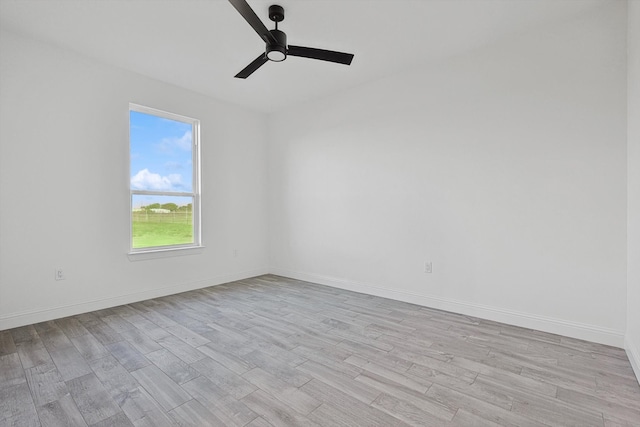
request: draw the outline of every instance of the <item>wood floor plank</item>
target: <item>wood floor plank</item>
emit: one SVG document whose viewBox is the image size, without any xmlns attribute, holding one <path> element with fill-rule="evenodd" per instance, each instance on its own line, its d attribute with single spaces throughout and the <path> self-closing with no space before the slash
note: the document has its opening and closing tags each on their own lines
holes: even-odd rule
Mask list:
<svg viewBox="0 0 640 427">
<path fill-rule="evenodd" d="M 230 352 L 218 350 L 220 349 L 219 343 L 211 343 L 198 347 L 197 349 L 204 354 L 237 374 L 241 375 L 256 366 L 253 364 Z"/>
<path fill-rule="evenodd" d="M 170 411 L 169 414 L 179 426 L 190 426 L 215 427 L 224 425 L 222 421 L 219 419 L 200 403 L 196 400 L 191 400 Z"/>
<path fill-rule="evenodd" d="M 388 370 L 401 374 L 403 374 L 414 365 L 414 363 L 405 359 L 401 358 L 396 355 L 389 353 L 377 355 L 373 355 L 368 358 L 363 358 L 358 355 L 353 355 L 346 359 L 345 362 L 362 367 L 362 363 L 371 363 Z"/>
<path fill-rule="evenodd" d="M 37 407 L 37 410 L 42 426 L 58 427 L 82 427 L 87 425 L 75 403 L 69 394 L 64 394 L 59 400 L 53 401 Z"/>
<path fill-rule="evenodd" d="M 434 416 L 429 413 L 424 411 L 407 401 L 392 395 L 383 392 L 373 401 L 372 406 L 381 410 L 392 416 L 401 420 L 412 426 L 428 426 L 437 427 L 442 426 L 445 421 Z"/>
<path fill-rule="evenodd" d="M 486 380 L 481 375 L 471 384 L 457 384 L 450 382 L 444 383 L 440 381 L 436 382 L 439 384 L 457 391 L 477 398 L 491 404 L 510 411 L 513 405 L 514 398 L 512 393 L 506 392 L 499 388 L 496 388 L 494 380 Z"/>
<path fill-rule="evenodd" d="M 471 380 L 467 377 L 450 375 L 443 373 L 436 369 L 418 364 L 414 364 L 411 368 L 409 368 L 405 374 L 408 378 L 419 379 L 422 383 L 429 382 L 429 384 L 436 383 L 450 388 L 457 389 L 465 388 L 476 380 L 477 375 Z"/>
<path fill-rule="evenodd" d="M 162 328 L 166 330 L 170 327 L 178 325 L 178 323 L 160 313 L 159 311 L 154 311 L 153 307 L 158 305 L 158 303 L 153 303 L 153 301 L 145 301 L 140 304 L 147 305 L 146 311 L 140 313 L 150 321 Z"/>
<path fill-rule="evenodd" d="M 157 426 L 173 425 L 174 423 L 168 414 L 154 398 L 141 386 L 134 389 L 130 389 L 117 395 L 114 399 L 134 425 Z"/>
<path fill-rule="evenodd" d="M 172 335 L 171 335 L 158 339 L 158 343 L 186 363 L 190 364 L 207 357 L 207 356 L 183 341 Z"/>
<path fill-rule="evenodd" d="M 207 357 L 190 365 L 209 379 L 215 384 L 226 391 L 237 399 L 240 399 L 254 391 L 257 388 L 239 375 L 231 371 L 212 359 Z"/>
<path fill-rule="evenodd" d="M 91 425 L 106 419 L 120 412 L 120 408 L 111 398 L 108 394 L 103 385 L 94 374 L 89 374 L 71 380 L 66 382 L 72 397 L 86 422 Z"/>
<path fill-rule="evenodd" d="M 248 424 L 247 423 L 246 427 L 273 427 L 273 424 L 270 423 L 263 418 L 262 417 L 258 417 Z"/>
<path fill-rule="evenodd" d="M 122 333 L 127 331 L 136 329 L 135 326 L 117 314 L 106 316 L 100 319 L 115 331 L 121 335 Z"/>
<path fill-rule="evenodd" d="M 326 366 L 334 370 L 355 379 L 362 371 L 362 369 L 353 364 L 345 362 L 349 357 L 353 356 L 352 352 L 342 351 L 337 346 L 332 349 L 337 351 L 314 349 L 301 345 L 292 350 L 292 352 L 299 354 L 308 360 L 312 360 L 318 363 Z M 302 363 L 307 360 L 302 360 Z"/>
<path fill-rule="evenodd" d="M 423 372 L 427 369 L 431 369 L 443 374 L 444 374 L 457 378 L 462 381 L 470 384 L 474 382 L 479 372 L 463 368 L 451 363 L 447 363 L 451 360 L 442 361 L 441 359 L 432 357 L 430 355 L 414 353 L 413 351 L 403 349 L 402 346 L 396 346 L 390 353 L 402 359 L 409 361 L 419 366 L 413 368 Z M 429 377 L 431 375 L 425 375 L 425 377 Z"/>
<path fill-rule="evenodd" d="M 70 338 L 73 344 L 85 360 L 90 361 L 103 358 L 111 354 L 109 350 L 105 348 L 103 344 L 90 333 L 89 333 Z"/>
<path fill-rule="evenodd" d="M 163 413 L 159 412 L 149 412 L 146 416 L 138 420 L 134 421 L 134 427 L 175 427 L 176 425 L 173 419 L 167 415 Z"/>
<path fill-rule="evenodd" d="M 363 374 L 357 377 L 356 380 L 390 396 L 393 396 L 400 400 L 409 404 L 414 407 L 419 411 L 427 413 L 433 417 L 438 419 L 441 424 L 452 419 L 456 411 L 433 400 L 425 396 L 424 394 L 398 384 L 384 377 L 363 371 Z"/>
<path fill-rule="evenodd" d="M 307 415 L 318 407 L 321 403 L 307 394 L 301 391 L 297 388 L 281 380 L 275 376 L 259 368 L 255 368 L 247 372 L 242 376 L 256 386 L 292 408 L 302 415 Z"/>
<path fill-rule="evenodd" d="M 524 377 L 529 378 L 558 387 L 563 387 L 573 389 L 574 387 L 581 388 L 595 389 L 597 387 L 596 376 L 589 373 L 579 372 L 571 372 L 568 376 L 566 372 L 559 372 L 564 369 L 551 366 L 547 367 L 541 366 L 536 368 L 525 366 L 519 374 Z"/>
<path fill-rule="evenodd" d="M 333 329 L 327 333 L 330 335 L 334 335 L 342 339 L 348 339 L 359 343 L 368 345 L 374 348 L 384 351 L 389 351 L 393 349 L 393 345 L 382 341 L 364 336 L 359 333 L 348 330 Z"/>
<path fill-rule="evenodd" d="M 522 400 L 515 398 L 511 411 L 516 414 L 524 415 L 531 419 L 539 420 L 550 426 L 557 427 L 573 426 L 588 427 L 601 427 L 603 424 L 603 418 L 601 412 L 600 414 L 583 411 L 569 410 L 568 406 L 556 400 L 532 399 Z"/>
<path fill-rule="evenodd" d="M 400 338 L 388 335 L 382 335 L 379 339 L 390 343 L 394 345 L 394 349 L 389 352 L 410 361 L 411 359 L 408 355 L 418 355 L 435 359 L 445 362 L 453 360 L 454 354 L 446 350 L 436 349 L 416 343 L 415 343 L 413 338 Z M 517 372 L 520 373 L 520 367 L 518 367 Z"/>
<path fill-rule="evenodd" d="M 195 348 L 206 344 L 211 341 L 194 332 L 183 326 L 178 324 L 179 325 L 170 326 L 165 329 L 186 343 L 190 345 Z"/>
<path fill-rule="evenodd" d="M 557 386 L 524 376 L 505 370 L 486 365 L 466 358 L 456 357 L 450 362 L 457 366 L 477 372 L 485 378 L 491 378 L 501 383 L 505 383 L 514 388 L 543 394 L 549 396 L 555 396 L 557 392 Z"/>
<path fill-rule="evenodd" d="M 149 412 L 145 417 L 135 421 L 133 423 L 135 427 L 175 427 L 176 425 L 173 419 L 167 415 L 156 412 Z"/>
<path fill-rule="evenodd" d="M 364 363 L 359 363 L 357 364 L 362 370 L 385 378 L 389 381 L 420 393 L 425 393 L 433 383 L 426 380 L 419 376 L 407 376 L 406 373 L 400 373 L 358 357 L 356 356 L 352 356 L 344 362 L 351 363 L 350 360 L 357 360 L 355 359 L 363 360 Z"/>
<path fill-rule="evenodd" d="M 144 355 L 139 352 L 127 341 L 118 342 L 106 345 L 106 347 L 128 371 L 134 371 L 150 364 L 149 360 Z"/>
<path fill-rule="evenodd" d="M 210 380 L 203 375 L 182 385 L 187 392 L 205 406 L 221 420 L 224 426 L 237 427 L 243 427 L 259 416 L 241 402 L 216 385 Z"/>
<path fill-rule="evenodd" d="M 19 342 L 16 345 L 17 349 L 23 368 L 26 369 L 43 364 L 52 363 L 52 358 L 41 340 L 38 337 L 37 339 Z"/>
<path fill-rule="evenodd" d="M 0 331 L 0 356 L 2 356 L 17 352 L 17 350 L 10 331 Z"/>
<path fill-rule="evenodd" d="M 181 425 L 216 425 L 234 427 L 265 427 L 303 425 L 351 427 L 434 426 L 640 427 L 640 387 L 624 350 L 571 338 L 272 275 L 267 275 L 46 322 L 0 332 L 0 426 L 69 425 L 159 427 Z"/>
<path fill-rule="evenodd" d="M 38 340 L 39 337 L 35 328 L 33 324 L 21 327 L 15 328 L 10 330 L 14 343 L 17 344 L 24 342 Z"/>
<path fill-rule="evenodd" d="M 295 334 L 297 331 L 294 326 L 282 320 L 282 313 L 278 312 L 272 313 L 271 311 L 263 309 L 259 310 L 255 310 L 253 313 L 257 316 L 249 320 L 255 326 L 260 326 L 267 327 L 281 334 L 286 337 Z"/>
<path fill-rule="evenodd" d="M 623 420 L 640 424 L 640 410 L 626 405 L 619 398 L 611 401 L 576 391 L 559 387 L 557 397 L 561 401 L 572 404 L 596 409 L 606 415 L 610 415 Z"/>
<path fill-rule="evenodd" d="M 119 405 L 122 410 L 133 423 L 149 416 L 149 414 L 157 414 L 156 418 L 166 421 L 170 421 L 170 420 L 166 412 L 154 398 L 141 386 L 134 389 L 123 392 L 114 397 L 114 401 Z"/>
<path fill-rule="evenodd" d="M 502 427 L 498 424 L 477 416 L 461 408 L 457 412 L 454 418 L 450 422 L 445 425 L 448 427 Z"/>
<path fill-rule="evenodd" d="M 64 333 L 61 329 L 56 326 L 54 328 L 50 328 L 45 332 L 39 334 L 47 350 L 52 351 L 59 350 L 63 349 L 67 347 L 72 347 L 73 345 L 69 339 Z"/>
<path fill-rule="evenodd" d="M 162 407 L 165 411 L 169 411 L 177 407 L 190 400 L 192 397 L 174 382 L 155 365 L 150 365 L 132 372 L 131 373 L 136 379 L 146 390 Z"/>
<path fill-rule="evenodd" d="M 336 389 L 341 391 L 367 404 L 371 403 L 380 395 L 379 391 L 365 386 L 361 383 L 353 381 L 352 379 L 332 370 L 325 366 L 312 361 L 308 361 L 296 368 Z"/>
<path fill-rule="evenodd" d="M 603 391 L 618 391 L 622 390 L 627 395 L 640 403 L 640 385 L 633 377 L 611 373 L 598 372 L 595 374 L 596 384 L 596 389 Z"/>
<path fill-rule="evenodd" d="M 40 406 L 60 399 L 69 393 L 67 386 L 55 365 L 53 364 L 43 364 L 26 370 L 26 379 L 36 406 Z"/>
<path fill-rule="evenodd" d="M 384 357 L 388 352 L 369 346 L 369 345 L 347 339 L 343 339 L 337 346 L 338 348 L 349 351 L 353 354 L 356 354 L 364 358 L 373 360 L 377 357 Z"/>
<path fill-rule="evenodd" d="M 215 350 L 218 349 L 222 349 L 227 353 L 238 355 L 246 353 L 250 351 L 248 348 L 257 344 L 253 341 L 249 341 L 248 337 L 243 336 L 241 332 L 210 323 L 209 326 L 211 331 L 202 334 L 207 337 L 212 342 L 198 348 L 209 347 Z"/>
<path fill-rule="evenodd" d="M 147 354 L 146 356 L 152 363 L 158 367 L 174 381 L 178 384 L 182 384 L 191 380 L 199 376 L 198 371 L 187 364 L 167 350 L 161 347 L 161 349 Z"/>
<path fill-rule="evenodd" d="M 307 418 L 298 414 L 288 406 L 261 390 L 257 390 L 242 399 L 245 404 L 256 413 L 260 414 L 263 418 L 276 427 L 303 427 L 307 426 L 312 427 L 320 427 L 319 425 Z"/>
<path fill-rule="evenodd" d="M 92 320 L 82 324 L 101 344 L 106 345 L 121 341 L 123 340 L 123 337 L 101 320 L 99 319 L 97 320 Z"/>
<path fill-rule="evenodd" d="M 91 425 L 91 427 L 135 427 L 131 421 L 123 412 L 120 412 L 108 418 Z"/>
<path fill-rule="evenodd" d="M 33 400 L 32 399 L 29 388 L 26 382 L 7 387 L 0 388 L 0 426 L 12 426 L 21 427 L 40 426 L 40 424 Z"/>
<path fill-rule="evenodd" d="M 463 408 L 476 416 L 505 427 L 540 427 L 541 423 L 526 417 L 498 407 L 475 397 L 467 395 L 445 387 L 438 384 L 434 384 L 425 395 L 448 407 L 449 406 L 452 410 L 458 410 Z"/>
<path fill-rule="evenodd" d="M 122 306 L 114 307 L 113 310 L 116 314 L 120 316 L 126 320 L 133 316 L 139 315 L 139 313 L 135 308 L 130 305 L 124 305 Z"/>
<path fill-rule="evenodd" d="M 603 414 L 597 407 L 585 406 L 580 406 L 549 396 L 531 391 L 513 387 L 508 382 L 504 383 L 493 378 L 483 377 L 481 373 L 478 378 L 485 383 L 487 389 L 492 389 L 509 396 L 514 400 L 511 407 L 511 412 L 523 415 L 529 418 L 539 420 L 547 425 L 556 426 L 572 425 L 589 426 L 602 426 Z"/>
<path fill-rule="evenodd" d="M 317 379 L 313 379 L 302 387 L 301 390 L 320 401 L 325 403 L 309 415 L 313 418 L 317 419 L 314 414 L 318 415 L 318 411 L 330 413 L 334 410 L 336 415 L 333 419 L 336 423 L 344 422 L 348 425 L 360 426 L 377 427 L 406 426 L 407 424 L 397 418 L 389 415 L 372 406 L 368 405 L 346 393 L 327 384 Z"/>
<path fill-rule="evenodd" d="M 250 359 L 249 352 L 258 351 L 267 356 L 270 361 L 274 360 L 291 368 L 293 368 L 305 362 L 308 359 L 292 351 L 288 351 L 270 343 L 264 342 L 252 342 L 241 351 L 240 352 L 240 357 L 244 359 L 246 355 Z M 256 360 L 261 360 L 266 365 L 268 364 L 266 359 L 257 358 Z M 255 356 L 261 356 L 259 355 L 252 355 Z"/>
<path fill-rule="evenodd" d="M 111 398 L 115 401 L 122 407 L 122 402 L 128 394 L 138 389 L 139 384 L 131 374 L 116 360 L 114 356 L 110 355 L 101 359 L 97 359 L 89 362 L 90 367 L 100 381 Z"/>
<path fill-rule="evenodd" d="M 243 359 L 264 370 L 274 375 L 284 381 L 296 387 L 299 387 L 307 382 L 311 379 L 311 376 L 303 372 L 292 367 L 286 363 L 272 356 L 261 350 L 255 350 L 243 356 Z"/>
<path fill-rule="evenodd" d="M 17 353 L 10 353 L 0 357 L 0 388 L 4 388 L 20 384 L 25 382 L 25 372 L 22 367 L 20 359 Z"/>
<path fill-rule="evenodd" d="M 145 355 L 151 352 L 159 350 L 164 348 L 145 334 L 134 327 L 133 328 L 119 333 L 140 353 Z"/>
<path fill-rule="evenodd" d="M 168 331 L 160 327 L 151 321 L 139 314 L 137 314 L 126 318 L 127 321 L 131 323 L 139 330 L 144 333 L 150 338 L 156 341 L 167 336 L 171 335 Z"/>
<path fill-rule="evenodd" d="M 604 427 L 638 427 L 638 420 L 630 421 L 619 418 L 613 415 L 608 414 L 604 414 Z"/>
<path fill-rule="evenodd" d="M 320 425 L 324 427 L 350 427 L 355 425 L 359 421 L 355 421 L 353 417 L 341 409 L 323 403 L 310 414 L 309 414 L 308 418 Z"/>
<path fill-rule="evenodd" d="M 288 351 L 296 347 L 299 344 L 289 336 L 283 334 L 273 329 L 257 326 L 255 326 L 243 331 L 241 331 L 252 339 L 272 344 L 282 348 Z"/>
<path fill-rule="evenodd" d="M 65 381 L 82 376 L 93 372 L 85 360 L 75 347 L 71 345 L 72 346 L 59 349 L 50 350 L 49 353 L 62 377 Z"/>
<path fill-rule="evenodd" d="M 67 318 L 57 319 L 55 322 L 56 324 L 63 332 L 69 339 L 76 338 L 83 335 L 89 334 L 89 332 L 81 323 L 76 317 L 65 317 Z"/>
</svg>

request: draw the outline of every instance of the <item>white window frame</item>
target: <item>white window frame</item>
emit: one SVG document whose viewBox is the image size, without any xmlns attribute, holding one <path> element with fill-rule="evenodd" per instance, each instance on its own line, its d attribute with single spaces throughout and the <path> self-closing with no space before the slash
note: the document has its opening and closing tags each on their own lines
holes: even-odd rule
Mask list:
<svg viewBox="0 0 640 427">
<path fill-rule="evenodd" d="M 150 254 L 153 259 L 155 254 L 161 256 L 176 254 L 175 251 L 182 251 L 203 248 L 201 232 L 201 167 L 200 144 L 200 120 L 137 104 L 129 103 L 129 127 L 128 131 L 129 139 L 128 157 L 129 163 L 128 169 L 129 201 L 129 254 L 131 260 L 140 259 L 147 259 Z M 192 128 L 192 192 L 178 192 L 135 190 L 131 188 L 131 137 L 130 133 L 131 127 L 130 116 L 133 111 L 191 124 Z M 193 233 L 194 242 L 186 244 L 159 246 L 140 248 L 133 248 L 133 195 L 183 196 L 192 197 L 193 201 L 192 209 Z M 143 256 L 138 258 L 134 256 Z"/>
</svg>

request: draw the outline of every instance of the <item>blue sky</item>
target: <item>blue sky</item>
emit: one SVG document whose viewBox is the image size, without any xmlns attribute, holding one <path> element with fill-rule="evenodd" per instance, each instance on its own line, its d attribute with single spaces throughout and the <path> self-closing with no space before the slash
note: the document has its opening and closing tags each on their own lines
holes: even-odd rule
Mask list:
<svg viewBox="0 0 640 427">
<path fill-rule="evenodd" d="M 187 192 L 192 192 L 192 128 L 191 124 L 159 117 L 135 111 L 130 111 L 130 155 L 131 159 L 130 176 L 131 190 L 141 190 Z M 168 200 L 178 204 L 183 204 L 188 199 L 181 198 L 178 200 Z M 151 203 L 159 201 L 157 197 L 144 197 Z M 161 203 L 166 203 L 168 199 L 163 196 Z M 141 197 L 135 197 L 139 201 Z"/>
</svg>

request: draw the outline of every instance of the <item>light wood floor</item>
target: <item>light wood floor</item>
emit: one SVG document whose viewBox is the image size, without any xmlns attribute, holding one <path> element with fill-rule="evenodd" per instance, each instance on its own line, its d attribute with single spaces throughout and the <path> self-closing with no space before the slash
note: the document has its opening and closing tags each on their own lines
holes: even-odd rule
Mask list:
<svg viewBox="0 0 640 427">
<path fill-rule="evenodd" d="M 623 350 L 611 347 L 274 276 L 265 276 L 0 332 L 0 426 L 74 425 L 117 426 L 211 425 L 216 426 L 406 426 L 640 426 L 640 389 Z"/>
</svg>

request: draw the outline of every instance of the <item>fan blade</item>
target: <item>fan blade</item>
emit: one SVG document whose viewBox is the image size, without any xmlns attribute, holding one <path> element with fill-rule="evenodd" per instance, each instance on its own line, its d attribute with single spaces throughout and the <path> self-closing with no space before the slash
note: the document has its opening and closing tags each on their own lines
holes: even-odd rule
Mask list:
<svg viewBox="0 0 640 427">
<path fill-rule="evenodd" d="M 308 58 L 327 61 L 341 64 L 350 65 L 355 55 L 346 53 L 313 48 L 296 46 L 289 45 L 287 53 L 288 55 Z"/>
<path fill-rule="evenodd" d="M 235 8 L 266 43 L 271 44 L 277 44 L 277 41 L 273 35 L 269 31 L 260 19 L 246 1 L 247 0 L 228 0 Z"/>
<path fill-rule="evenodd" d="M 234 77 L 237 78 L 245 79 L 251 75 L 254 72 L 268 61 L 265 53 L 263 53 L 259 56 L 246 67 Z"/>
</svg>

